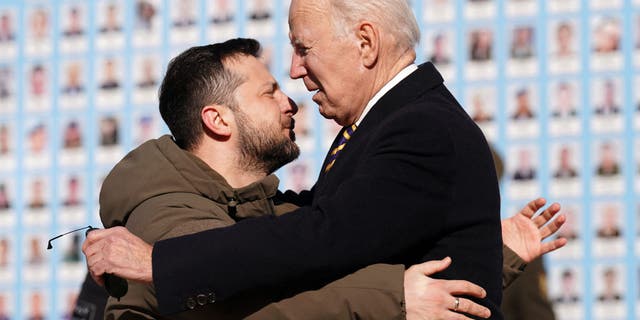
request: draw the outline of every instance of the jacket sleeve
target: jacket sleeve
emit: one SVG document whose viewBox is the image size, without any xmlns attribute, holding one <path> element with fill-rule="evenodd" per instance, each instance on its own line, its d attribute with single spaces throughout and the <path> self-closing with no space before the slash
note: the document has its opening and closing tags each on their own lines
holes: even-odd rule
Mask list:
<svg viewBox="0 0 640 320">
<path fill-rule="evenodd" d="M 234 223 L 226 214 L 215 214 L 211 210 L 216 209 L 207 199 L 187 194 L 169 194 L 147 200 L 139 205 L 131 214 L 125 225 L 127 229 L 147 242 L 152 243 L 158 240 L 196 232 L 209 229 L 227 226 Z M 129 282 L 129 289 L 127 294 L 118 300 L 110 297 L 105 308 L 105 319 L 161 319 L 153 286 Z"/>
<path fill-rule="evenodd" d="M 523 260 L 514 252 L 507 246 L 503 245 L 503 261 L 502 284 L 503 290 L 509 287 L 510 284 L 520 276 L 524 270 L 526 266 L 526 262 Z"/>
<path fill-rule="evenodd" d="M 400 253 L 407 253 L 418 244 L 434 244 L 443 230 L 447 212 L 450 208 L 451 177 L 454 173 L 453 163 L 454 151 L 448 127 L 440 121 L 420 112 L 407 112 L 388 121 L 370 140 L 372 144 L 362 156 L 357 168 L 337 186 L 331 196 L 323 196 L 316 193 L 313 204 L 279 217 L 266 217 L 244 220 L 232 226 L 158 242 L 154 246 L 152 256 L 154 282 L 161 311 L 168 314 L 183 310 L 185 301 L 198 295 L 213 293 L 219 301 L 250 288 L 301 281 L 337 279 L 367 265 L 385 261 Z M 416 145 L 430 146 L 416 149 Z"/>
<path fill-rule="evenodd" d="M 314 187 L 310 190 L 305 190 L 298 193 L 291 190 L 288 190 L 284 192 L 278 191 L 274 198 L 274 202 L 283 202 L 290 203 L 294 204 L 299 207 L 311 205 L 313 197 L 314 191 Z"/>
<path fill-rule="evenodd" d="M 304 292 L 287 299 L 270 304 L 245 319 L 250 320 L 269 319 L 276 320 L 310 319 L 405 319 L 406 315 L 404 296 L 404 273 L 405 269 L 403 265 L 397 265 L 375 264 L 359 270 L 355 273 L 333 282 L 318 290 Z M 522 272 L 527 264 L 507 246 L 503 246 L 504 257 L 503 272 L 503 284 L 505 290 Z"/>
<path fill-rule="evenodd" d="M 384 319 L 404 319 L 404 289 L 403 285 L 404 265 L 384 265 L 383 264 L 368 267 L 344 278 L 336 281 L 319 290 L 303 292 L 290 298 L 267 306 L 249 318 L 254 319 L 304 319 L 351 318 L 371 318 L 375 315 L 384 315 Z M 209 228 L 215 228 L 232 224 L 232 220 L 226 220 L 226 214 L 214 215 L 205 211 L 213 208 L 209 202 L 203 199 L 198 200 L 187 195 L 174 195 L 149 200 L 138 206 L 131 215 L 126 225 L 133 233 L 138 235 L 148 242 L 194 232 Z M 161 319 L 153 286 L 130 282 L 128 294 L 119 300 L 109 298 L 105 313 L 107 319 Z M 223 319 L 235 317 L 222 312 L 228 306 L 218 305 L 218 310 L 213 306 L 200 310 L 188 311 L 179 315 L 172 315 L 171 318 L 208 318 L 212 316 Z M 241 299 L 229 305 L 234 308 L 255 308 L 248 301 L 245 305 Z M 179 205 L 187 202 L 188 206 Z"/>
<path fill-rule="evenodd" d="M 502 308 L 505 319 L 539 320 L 537 319 L 554 320 L 555 318 L 552 306 L 547 295 L 547 287 L 546 274 L 541 257 L 528 264 L 522 275 L 505 290 L 502 303 Z"/>
<path fill-rule="evenodd" d="M 313 320 L 336 319 L 395 319 L 402 320 L 406 318 L 404 300 L 404 287 L 403 282 L 405 269 L 403 265 L 376 264 L 369 266 L 343 278 L 335 281 L 318 290 L 304 292 L 287 299 L 270 304 L 246 318 L 248 320 L 287 320 L 302 319 Z"/>
</svg>

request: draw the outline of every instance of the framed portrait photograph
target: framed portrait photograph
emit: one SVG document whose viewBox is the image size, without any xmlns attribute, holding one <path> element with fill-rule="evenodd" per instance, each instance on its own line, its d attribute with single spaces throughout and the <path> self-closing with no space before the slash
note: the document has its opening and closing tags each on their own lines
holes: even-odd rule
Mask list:
<svg viewBox="0 0 640 320">
<path fill-rule="evenodd" d="M 595 71 L 608 71 L 621 70 L 624 62 L 621 48 L 621 44 L 623 35 L 622 22 L 620 17 L 611 15 L 599 15 L 591 18 L 591 42 L 592 53 L 590 59 L 591 65 L 591 69 Z"/>
<path fill-rule="evenodd" d="M 623 153 L 621 143 L 618 139 L 602 139 L 593 142 L 592 149 L 592 157 L 594 165 L 594 174 L 591 186 L 593 193 L 597 195 L 620 195 L 624 193 L 624 182 L 622 168 Z"/>
<path fill-rule="evenodd" d="M 579 44 L 581 39 L 579 25 L 577 21 L 572 19 L 549 20 L 547 38 L 548 48 L 548 69 L 551 74 L 576 74 L 580 69 L 580 59 Z"/>
<path fill-rule="evenodd" d="M 24 30 L 27 30 L 25 52 L 30 56 L 45 56 L 51 54 L 53 47 L 52 43 L 53 30 L 54 30 L 50 7 L 39 4 L 26 9 L 25 26 Z"/>
<path fill-rule="evenodd" d="M 200 37 L 199 26 L 200 1 L 192 0 L 171 0 L 170 5 L 171 9 L 169 13 L 171 21 L 170 36 L 170 42 L 174 44 L 190 44 L 198 42 Z"/>
<path fill-rule="evenodd" d="M 467 37 L 467 61 L 465 69 L 465 76 L 468 80 L 495 79 L 497 70 L 495 60 L 494 33 L 493 29 L 485 27 L 478 27 L 468 30 Z"/>
<path fill-rule="evenodd" d="M 598 77 L 593 79 L 591 85 L 591 100 L 593 116 L 591 119 L 591 130 L 596 133 L 621 133 L 624 129 L 623 103 L 622 100 L 624 93 L 621 79 L 616 77 L 610 77 L 602 78 Z"/>
<path fill-rule="evenodd" d="M 426 23 L 437 23 L 450 22 L 454 20 L 456 15 L 455 6 L 455 0 L 424 0 L 422 13 L 423 19 Z"/>
<path fill-rule="evenodd" d="M 18 35 L 16 30 L 17 17 L 15 8 L 9 7 L 0 7 L 0 51 L 4 57 L 8 59 L 12 59 L 16 57 L 17 52 L 18 48 L 17 43 Z"/>
<path fill-rule="evenodd" d="M 582 156 L 579 144 L 574 142 L 562 142 L 552 144 L 551 148 L 549 164 L 551 171 L 550 191 L 554 196 L 562 198 L 573 198 L 581 196 L 583 191 L 583 184 L 581 180 L 581 162 Z"/>
<path fill-rule="evenodd" d="M 85 52 L 88 48 L 88 26 L 87 7 L 85 3 L 81 2 L 72 2 L 64 4 L 60 13 L 60 20 L 61 26 L 59 42 L 60 48 L 63 53 L 72 53 Z"/>
<path fill-rule="evenodd" d="M 534 85 L 526 83 L 514 83 L 507 88 L 507 113 L 508 117 L 507 132 L 508 138 L 517 139 L 537 136 L 540 132 L 540 129 L 539 116 L 540 118 L 538 91 Z"/>
<path fill-rule="evenodd" d="M 626 277 L 623 265 L 609 264 L 595 265 L 593 276 L 594 289 L 595 295 L 594 299 L 593 312 L 594 316 L 599 319 L 611 318 L 616 319 L 624 319 L 626 312 L 625 298 L 627 285 L 625 281 Z"/>
<path fill-rule="evenodd" d="M 96 17 L 97 21 L 97 28 L 96 41 L 98 48 L 102 50 L 109 49 L 121 49 L 124 45 L 125 41 L 124 24 L 124 16 L 125 12 L 124 7 L 124 2 L 121 0 L 111 0 L 107 1 L 101 1 L 97 3 L 98 13 Z"/>
<path fill-rule="evenodd" d="M 134 8 L 134 26 L 133 43 L 135 47 L 154 47 L 160 45 L 162 37 L 162 17 L 163 13 L 162 2 L 158 0 L 135 0 L 133 4 Z"/>
</svg>

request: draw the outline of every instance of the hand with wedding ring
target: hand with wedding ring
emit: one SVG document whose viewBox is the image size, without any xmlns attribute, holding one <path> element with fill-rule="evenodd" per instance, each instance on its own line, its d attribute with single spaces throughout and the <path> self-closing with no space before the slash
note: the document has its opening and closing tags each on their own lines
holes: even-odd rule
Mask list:
<svg viewBox="0 0 640 320">
<path fill-rule="evenodd" d="M 431 320 L 444 319 L 472 319 L 464 315 L 488 318 L 491 314 L 489 309 L 466 298 L 460 298 L 464 296 L 482 298 L 486 297 L 486 290 L 468 281 L 460 280 L 449 280 L 433 279 L 428 276 L 446 269 L 451 263 L 451 258 L 447 257 L 442 260 L 430 261 L 410 267 L 405 272 L 404 278 L 406 313 L 406 320 L 427 319 Z"/>
</svg>

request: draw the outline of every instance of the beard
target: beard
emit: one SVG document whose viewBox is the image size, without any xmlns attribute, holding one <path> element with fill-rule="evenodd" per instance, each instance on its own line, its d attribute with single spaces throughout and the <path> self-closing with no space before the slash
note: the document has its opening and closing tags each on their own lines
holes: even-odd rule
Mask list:
<svg viewBox="0 0 640 320">
<path fill-rule="evenodd" d="M 290 163 L 298 157 L 300 153 L 300 149 L 294 141 L 294 136 L 292 130 L 290 137 L 283 136 L 279 126 L 277 129 L 272 126 L 258 126 L 241 111 L 235 112 L 239 131 L 240 165 L 244 170 L 269 174 L 274 172 L 286 164 Z"/>
</svg>

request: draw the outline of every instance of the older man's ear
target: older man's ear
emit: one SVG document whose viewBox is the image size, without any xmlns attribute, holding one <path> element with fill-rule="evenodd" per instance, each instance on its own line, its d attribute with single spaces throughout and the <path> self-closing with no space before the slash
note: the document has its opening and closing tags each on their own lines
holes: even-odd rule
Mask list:
<svg viewBox="0 0 640 320">
<path fill-rule="evenodd" d="M 357 38 L 361 56 L 363 65 L 367 68 L 374 67 L 378 59 L 380 47 L 380 34 L 376 27 L 369 23 L 365 21 L 360 23 L 356 32 L 356 36 Z"/>
</svg>

